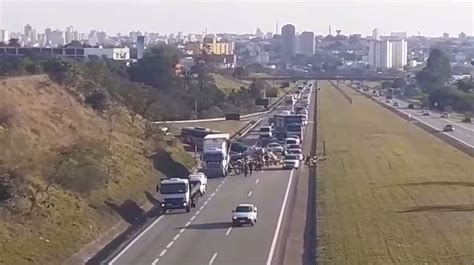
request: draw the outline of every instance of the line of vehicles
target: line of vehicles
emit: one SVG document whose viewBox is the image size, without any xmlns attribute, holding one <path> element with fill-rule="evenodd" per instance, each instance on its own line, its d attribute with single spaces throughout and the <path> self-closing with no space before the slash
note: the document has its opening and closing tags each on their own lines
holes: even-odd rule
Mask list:
<svg viewBox="0 0 474 265">
<path fill-rule="evenodd" d="M 304 126 L 308 124 L 309 113 L 308 108 L 311 102 L 311 96 L 313 88 L 317 88 L 317 83 L 313 81 L 298 84 L 296 93 L 292 95 L 288 95 L 285 104 L 285 109 L 282 113 L 276 114 L 269 121 L 270 125 L 260 127 L 259 133 L 261 146 L 273 153 L 282 156 L 282 169 L 288 169 L 299 168 L 300 164 L 304 157 L 301 146 L 303 141 Z"/>
<path fill-rule="evenodd" d="M 248 153 L 250 148 L 241 142 L 230 142 L 230 134 L 199 127 L 187 127 L 182 129 L 181 136 L 184 143 L 194 146 L 201 151 L 202 172 L 195 172 L 184 178 L 180 177 L 175 177 L 161 180 L 160 184 L 155 188 L 160 195 L 161 209 L 164 214 L 169 210 L 184 209 L 187 213 L 195 206 L 200 198 L 206 193 L 208 177 L 223 177 L 228 176 L 232 155 Z M 303 127 L 308 124 L 308 109 L 314 82 L 307 82 L 298 87 L 298 91 L 289 97 L 292 105 L 286 106 L 285 112 L 274 115 L 270 122 L 269 126 L 262 126 L 259 131 L 261 148 L 283 155 L 283 169 L 298 168 L 303 156 L 301 147 L 303 136 Z M 232 212 L 232 223 L 239 226 L 245 224 L 255 225 L 257 221 L 257 207 L 252 204 L 239 204 Z"/>
</svg>

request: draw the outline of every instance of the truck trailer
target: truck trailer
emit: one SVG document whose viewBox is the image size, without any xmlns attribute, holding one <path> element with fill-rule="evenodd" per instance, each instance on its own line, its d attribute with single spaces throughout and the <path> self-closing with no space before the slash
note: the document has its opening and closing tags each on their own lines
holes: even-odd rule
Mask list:
<svg viewBox="0 0 474 265">
<path fill-rule="evenodd" d="M 204 166 L 204 171 L 208 177 L 223 177 L 227 176 L 230 160 L 230 134 L 211 134 L 204 137 L 202 158 Z"/>
</svg>

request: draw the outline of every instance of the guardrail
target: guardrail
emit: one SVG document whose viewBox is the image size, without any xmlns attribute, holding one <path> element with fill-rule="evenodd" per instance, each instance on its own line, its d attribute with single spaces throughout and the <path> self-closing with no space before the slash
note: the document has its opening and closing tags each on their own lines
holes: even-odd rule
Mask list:
<svg viewBox="0 0 474 265">
<path fill-rule="evenodd" d="M 196 120 L 188 120 L 168 121 L 157 121 L 151 123 L 153 124 L 172 124 L 189 123 L 210 122 L 224 121 L 227 120 L 223 117 L 219 117 L 221 118 L 200 119 Z M 248 114 L 240 116 L 240 117 L 244 119 L 252 117 L 266 114 L 274 110 L 283 100 L 288 93 L 286 93 L 283 95 L 270 105 L 269 109 L 264 111 Z"/>
</svg>

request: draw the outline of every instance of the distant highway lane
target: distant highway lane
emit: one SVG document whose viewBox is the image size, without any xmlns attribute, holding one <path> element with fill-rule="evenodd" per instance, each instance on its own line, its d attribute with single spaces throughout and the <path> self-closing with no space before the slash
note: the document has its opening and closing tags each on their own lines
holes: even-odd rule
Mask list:
<svg viewBox="0 0 474 265">
<path fill-rule="evenodd" d="M 295 184 L 299 176 L 299 170 L 283 170 L 278 167 L 254 173 L 246 178 L 242 175 L 232 175 L 225 178 L 209 179 L 208 191 L 200 200 L 190 213 L 178 211 L 159 216 L 145 229 L 126 245 L 122 247 L 106 260 L 104 264 L 117 265 L 144 264 L 159 265 L 163 264 L 172 265 L 222 264 L 229 265 L 267 265 L 276 264 L 281 257 L 284 245 L 281 231 L 291 223 L 287 207 L 295 190 Z M 231 222 L 232 211 L 238 203 L 254 203 L 258 208 L 258 223 L 253 227 L 232 227 Z M 249 133 L 243 140 L 250 145 L 258 142 L 257 127 L 254 131 Z M 312 122 L 305 128 L 305 138 L 312 137 Z M 262 125 L 268 124 L 268 118 L 277 111 L 264 115 Z M 314 100 L 311 101 L 310 110 L 314 107 Z M 309 111 L 311 122 L 313 111 Z M 306 211 L 304 206 L 299 210 Z M 305 150 L 311 147 L 305 146 Z"/>
<path fill-rule="evenodd" d="M 441 114 L 436 112 L 432 111 L 430 116 L 423 116 L 420 109 L 408 109 L 408 102 L 400 99 L 394 98 L 392 102 L 398 102 L 399 105 L 398 109 L 408 116 L 409 114 L 412 118 L 431 126 L 432 127 L 438 129 L 441 133 L 445 134 L 466 145 L 474 149 L 474 127 L 469 124 L 464 124 L 460 122 L 456 122 L 450 119 L 441 118 Z M 452 124 L 454 128 L 454 132 L 443 132 L 443 127 L 448 124 Z M 388 105 L 392 105 L 392 103 L 385 103 L 385 99 L 381 97 L 377 97 L 377 101 L 378 100 Z"/>
</svg>

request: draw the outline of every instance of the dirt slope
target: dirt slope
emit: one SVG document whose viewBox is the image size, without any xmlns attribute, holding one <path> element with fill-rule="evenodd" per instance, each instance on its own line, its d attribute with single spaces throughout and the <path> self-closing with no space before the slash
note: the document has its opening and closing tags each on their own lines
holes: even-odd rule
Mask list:
<svg viewBox="0 0 474 265">
<path fill-rule="evenodd" d="M 0 79 L 0 177 L 7 177 L 15 189 L 14 197 L 0 203 L 0 264 L 59 264 L 89 242 L 96 238 L 121 219 L 128 210 L 131 216 L 139 216 L 142 210 L 139 206 L 148 201 L 146 191 L 153 196 L 154 187 L 163 171 L 168 170 L 163 162 L 175 161 L 183 167 L 191 167 L 194 161 L 186 156 L 180 145 L 170 140 L 163 139 L 153 143 L 164 152 L 159 159 L 150 159 L 150 147 L 144 136 L 145 132 L 144 121 L 139 119 L 132 124 L 126 110 L 118 106 L 114 111 L 115 115 L 99 114 L 82 103 L 80 97 L 73 96 L 63 88 L 52 82 L 46 75 Z M 58 157 L 65 149 L 68 156 L 68 165 L 76 171 L 65 169 L 61 176 L 66 178 L 50 180 L 52 175 L 57 176 L 65 163 L 59 164 Z M 31 207 L 35 193 L 37 204 Z M 54 165 L 60 165 L 58 171 L 54 171 Z M 76 165 L 83 163 L 85 170 Z M 99 180 L 95 179 L 95 175 L 103 177 Z"/>
</svg>

